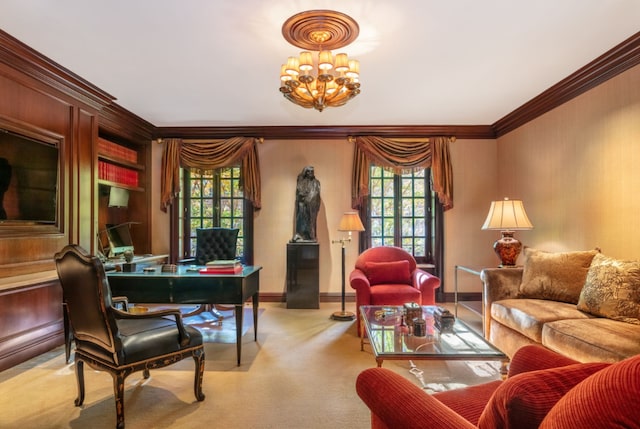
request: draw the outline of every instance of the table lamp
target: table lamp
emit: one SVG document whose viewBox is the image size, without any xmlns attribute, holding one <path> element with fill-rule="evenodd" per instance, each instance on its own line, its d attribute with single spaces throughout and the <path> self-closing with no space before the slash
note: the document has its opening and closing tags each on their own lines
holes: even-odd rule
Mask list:
<svg viewBox="0 0 640 429">
<path fill-rule="evenodd" d="M 352 231 L 364 231 L 364 227 L 360 218 L 357 212 L 345 212 L 342 217 L 339 226 L 338 231 L 348 232 L 348 237 L 344 237 L 338 240 L 332 240 L 332 243 L 341 243 L 342 259 L 342 278 L 341 301 L 341 311 L 334 312 L 331 317 L 333 320 L 344 321 L 354 320 L 355 316 L 355 313 L 345 311 L 345 243 L 351 241 L 352 237 Z"/>
<path fill-rule="evenodd" d="M 510 200 L 506 197 L 504 200 L 491 202 L 489 212 L 482 228 L 484 230 L 501 230 L 501 238 L 494 243 L 494 249 L 501 261 L 500 267 L 508 267 L 515 266 L 522 247 L 522 243 L 513 237 L 514 230 L 528 230 L 533 228 L 533 226 L 528 218 L 521 200 Z"/>
</svg>

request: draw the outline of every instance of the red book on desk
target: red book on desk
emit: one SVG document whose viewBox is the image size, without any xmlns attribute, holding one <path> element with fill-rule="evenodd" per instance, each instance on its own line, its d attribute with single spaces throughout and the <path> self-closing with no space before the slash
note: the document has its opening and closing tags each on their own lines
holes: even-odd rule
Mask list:
<svg viewBox="0 0 640 429">
<path fill-rule="evenodd" d="M 234 274 L 241 273 L 243 268 L 241 264 L 233 267 L 219 267 L 211 266 L 204 268 L 200 269 L 200 274 Z"/>
</svg>

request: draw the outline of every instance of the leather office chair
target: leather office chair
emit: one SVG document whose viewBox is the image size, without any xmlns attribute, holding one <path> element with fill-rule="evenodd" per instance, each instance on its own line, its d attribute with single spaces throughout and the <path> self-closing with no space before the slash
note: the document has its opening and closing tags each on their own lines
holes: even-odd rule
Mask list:
<svg viewBox="0 0 640 429">
<path fill-rule="evenodd" d="M 200 265 L 204 265 L 208 262 L 215 260 L 232 260 L 236 258 L 237 239 L 239 233 L 239 229 L 229 228 L 214 227 L 212 228 L 200 228 L 196 230 L 196 245 L 195 264 Z"/>
<path fill-rule="evenodd" d="M 113 308 L 110 288 L 101 261 L 76 245 L 69 245 L 55 255 L 55 262 L 76 347 L 74 357 L 78 391 L 75 406 L 82 406 L 85 396 L 83 367 L 85 363 L 96 370 L 109 372 L 113 378 L 116 410 L 117 428 L 124 428 L 124 381 L 129 374 L 142 370 L 144 378 L 149 378 L 149 370 L 173 364 L 187 357 L 193 357 L 195 365 L 194 393 L 198 401 L 203 401 L 202 380 L 204 372 L 204 352 L 202 334 L 194 328 L 183 325 L 179 309 L 156 311 L 140 314 L 133 314 Z"/>
<path fill-rule="evenodd" d="M 402 305 L 406 303 L 414 302 L 420 305 L 435 305 L 435 291 L 440 285 L 439 278 L 419 269 L 413 256 L 402 248 L 390 246 L 382 246 L 367 249 L 356 258 L 355 268 L 350 275 L 350 285 L 356 292 L 357 328 L 359 334 L 361 325 L 360 312 L 360 305 Z"/>
<path fill-rule="evenodd" d="M 194 258 L 186 259 L 179 262 L 184 263 L 189 263 L 199 265 L 204 265 L 208 262 L 216 260 L 233 260 L 236 258 L 237 240 L 240 229 L 230 228 L 215 227 L 211 228 L 198 228 L 196 231 L 196 253 Z M 201 306 L 195 311 L 188 314 L 190 316 L 198 314 L 207 311 L 220 320 L 223 318 L 222 314 L 217 310 L 215 304 L 212 303 Z"/>
</svg>

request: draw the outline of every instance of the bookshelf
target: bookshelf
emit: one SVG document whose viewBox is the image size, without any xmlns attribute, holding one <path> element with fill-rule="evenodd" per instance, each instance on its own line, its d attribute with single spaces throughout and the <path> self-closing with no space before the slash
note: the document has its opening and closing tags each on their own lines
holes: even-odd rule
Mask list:
<svg viewBox="0 0 640 429">
<path fill-rule="evenodd" d="M 105 135 L 100 135 L 97 140 L 97 150 L 98 198 L 98 231 L 104 231 L 108 226 L 131 222 L 130 231 L 136 254 L 147 254 L 151 252 L 150 233 L 150 194 L 147 188 L 149 183 L 147 163 L 150 156 L 149 152 L 150 148 L 149 144 L 133 142 L 121 138 L 117 138 Z M 110 196 L 113 188 L 119 188 L 128 191 L 128 201 L 126 205 L 116 206 L 110 205 Z M 99 246 L 105 239 L 99 234 Z"/>
<path fill-rule="evenodd" d="M 137 150 L 105 139 L 101 137 L 98 140 L 98 183 L 105 186 L 114 186 L 134 191 L 144 192 L 140 178 L 143 174 L 145 170 L 145 166 L 139 163 L 139 154 Z"/>
</svg>

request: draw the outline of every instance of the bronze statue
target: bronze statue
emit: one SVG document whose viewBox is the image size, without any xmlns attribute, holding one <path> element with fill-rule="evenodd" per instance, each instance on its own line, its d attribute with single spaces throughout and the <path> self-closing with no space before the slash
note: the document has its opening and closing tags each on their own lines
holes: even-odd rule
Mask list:
<svg viewBox="0 0 640 429">
<path fill-rule="evenodd" d="M 320 205 L 320 182 L 316 179 L 313 166 L 305 166 L 297 178 L 296 195 L 295 232 L 291 242 L 317 242 L 316 227 L 316 223 Z"/>
</svg>

